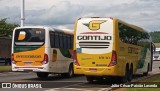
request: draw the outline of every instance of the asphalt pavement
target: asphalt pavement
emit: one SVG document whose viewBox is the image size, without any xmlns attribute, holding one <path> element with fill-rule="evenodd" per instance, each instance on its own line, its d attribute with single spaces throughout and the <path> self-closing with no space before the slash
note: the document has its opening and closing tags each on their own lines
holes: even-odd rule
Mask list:
<svg viewBox="0 0 160 91">
<path fill-rule="evenodd" d="M 43 85 L 41 86 L 46 88 L 27 89 L 17 88 L 12 89 L 6 88 L 1 88 L 0 91 L 32 91 L 85 91 L 83 90 L 92 91 L 106 91 L 111 89 L 111 83 L 115 83 L 113 82 L 101 83 L 97 82 L 93 83 L 92 84 L 87 82 L 85 76 L 76 76 L 72 78 L 64 78 L 59 75 L 50 75 L 49 78 L 45 79 L 41 79 L 37 78 L 36 74 L 32 72 L 2 72 L 4 73 L 0 73 L 0 82 L 6 83 L 25 84 L 35 84 L 35 83 Z M 151 75 L 154 75 L 160 73 L 159 67 L 160 65 L 160 61 L 154 61 L 153 66 L 153 71 L 149 73 L 149 77 Z M 142 76 L 137 76 L 139 77 L 135 77 L 134 80 L 138 78 L 142 78 Z"/>
</svg>

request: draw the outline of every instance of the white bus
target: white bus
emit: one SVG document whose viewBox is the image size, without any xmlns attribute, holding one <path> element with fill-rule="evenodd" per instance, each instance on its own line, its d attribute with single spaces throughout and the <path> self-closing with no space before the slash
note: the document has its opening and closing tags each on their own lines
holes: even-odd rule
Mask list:
<svg viewBox="0 0 160 91">
<path fill-rule="evenodd" d="M 155 61 L 159 61 L 160 59 L 160 48 L 156 48 L 156 49 L 153 54 L 153 60 Z"/>
<path fill-rule="evenodd" d="M 51 73 L 58 73 L 63 75 L 61 76 L 69 76 L 69 77 L 73 76 L 73 60 L 72 56 L 73 50 L 72 51 L 73 45 L 73 32 L 71 31 L 67 31 L 54 28 L 39 26 L 40 27 L 34 26 L 27 26 L 23 27 L 19 27 L 15 28 L 13 32 L 12 45 L 12 71 L 31 71 L 36 72 L 38 77 L 41 78 L 46 78 Z"/>
</svg>

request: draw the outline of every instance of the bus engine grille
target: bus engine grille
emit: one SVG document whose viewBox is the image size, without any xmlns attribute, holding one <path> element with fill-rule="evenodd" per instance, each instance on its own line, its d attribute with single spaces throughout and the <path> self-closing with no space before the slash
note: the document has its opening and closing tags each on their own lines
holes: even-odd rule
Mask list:
<svg viewBox="0 0 160 91">
<path fill-rule="evenodd" d="M 110 43 L 108 42 L 92 42 L 86 41 L 88 42 L 79 42 L 79 46 L 82 48 L 108 48 Z"/>
</svg>

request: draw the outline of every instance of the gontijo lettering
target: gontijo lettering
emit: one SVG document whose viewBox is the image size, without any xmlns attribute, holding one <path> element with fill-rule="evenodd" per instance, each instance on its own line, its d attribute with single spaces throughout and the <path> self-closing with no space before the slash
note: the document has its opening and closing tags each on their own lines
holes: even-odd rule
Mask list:
<svg viewBox="0 0 160 91">
<path fill-rule="evenodd" d="M 112 40 L 112 36 L 93 36 L 89 35 L 91 36 L 84 35 L 81 35 L 77 36 L 77 39 L 80 40 Z"/>
<path fill-rule="evenodd" d="M 16 58 L 41 58 L 41 55 L 17 55 Z"/>
</svg>

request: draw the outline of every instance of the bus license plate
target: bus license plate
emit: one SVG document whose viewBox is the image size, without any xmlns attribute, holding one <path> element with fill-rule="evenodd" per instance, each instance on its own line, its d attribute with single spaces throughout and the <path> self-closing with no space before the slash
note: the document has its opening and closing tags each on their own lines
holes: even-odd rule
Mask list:
<svg viewBox="0 0 160 91">
<path fill-rule="evenodd" d="M 89 70 L 92 72 L 97 72 L 97 69 L 95 68 L 90 68 Z"/>
<path fill-rule="evenodd" d="M 25 62 L 25 65 L 31 65 L 33 63 L 31 62 Z"/>
</svg>

